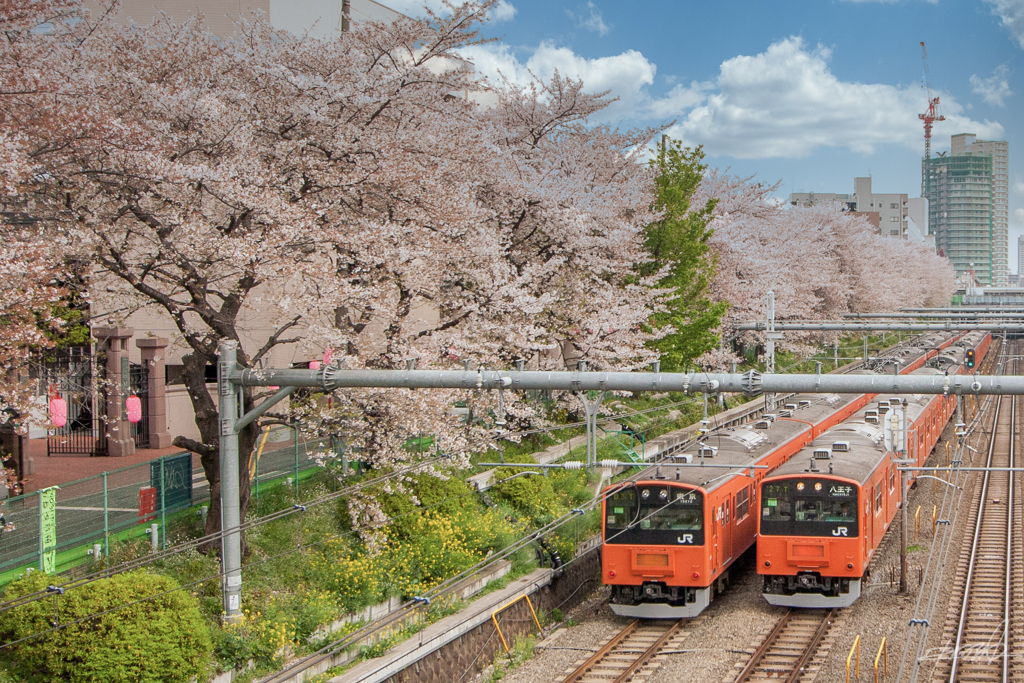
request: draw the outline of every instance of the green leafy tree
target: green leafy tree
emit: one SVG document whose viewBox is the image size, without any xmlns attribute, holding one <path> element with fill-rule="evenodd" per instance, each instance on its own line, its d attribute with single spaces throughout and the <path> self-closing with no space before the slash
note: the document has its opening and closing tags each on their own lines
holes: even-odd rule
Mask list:
<svg viewBox="0 0 1024 683">
<path fill-rule="evenodd" d="M 78 683 L 113 683 L 121 681 L 144 683 L 186 683 L 192 680 L 206 680 L 211 661 L 212 643 L 208 628 L 199 610 L 196 598 L 184 591 L 170 578 L 141 572 L 128 572 L 90 583 L 48 600 L 34 602 L 7 611 L 0 615 L 0 642 L 22 641 L 4 651 L 3 667 L 21 680 Z M 10 584 L 3 597 L 7 600 L 46 589 L 52 578 L 37 572 L 30 572 Z M 55 623 L 67 625 L 51 631 Z"/>
<path fill-rule="evenodd" d="M 675 289 L 675 294 L 668 304 L 668 310 L 655 316 L 653 323 L 657 329 L 670 324 L 676 331 L 660 339 L 650 342 L 650 346 L 660 351 L 663 370 L 683 370 L 690 362 L 718 345 L 717 329 L 729 304 L 710 299 L 709 287 L 715 271 L 716 259 L 709 246 L 709 240 L 713 232 L 710 225 L 717 200 L 711 198 L 702 206 L 692 206 L 694 194 L 703 179 L 706 168 L 702 147 L 684 147 L 680 141 L 665 139 L 660 155 L 650 163 L 657 171 L 655 209 L 662 214 L 662 218 L 646 227 L 646 247 L 653 260 L 638 268 L 641 275 L 650 275 L 668 266 L 668 273 L 659 283 L 660 287 Z"/>
</svg>

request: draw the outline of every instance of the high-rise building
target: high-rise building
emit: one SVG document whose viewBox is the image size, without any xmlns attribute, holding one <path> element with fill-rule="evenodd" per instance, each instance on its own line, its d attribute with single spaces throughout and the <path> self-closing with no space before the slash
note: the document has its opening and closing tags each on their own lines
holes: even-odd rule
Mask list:
<svg viewBox="0 0 1024 683">
<path fill-rule="evenodd" d="M 978 141 L 973 133 L 952 136 L 951 154 L 922 160 L 922 193 L 929 201 L 929 229 L 936 237 L 936 247 L 949 257 L 959 277 L 969 274 L 982 285 L 1007 286 L 1009 272 L 1008 251 L 1008 144 L 1004 141 Z"/>
<path fill-rule="evenodd" d="M 975 134 L 962 134 L 951 136 L 951 156 L 972 155 L 990 155 L 992 159 L 993 244 L 993 252 L 992 261 L 994 286 L 1005 286 L 1010 270 L 1008 258 L 1009 244 L 1009 194 L 1008 171 L 1008 143 L 1004 141 L 993 141 L 977 140 Z"/>
<path fill-rule="evenodd" d="M 1020 236 L 1022 237 L 1018 237 L 1018 264 L 1017 271 L 1019 276 L 1024 270 L 1024 236 Z"/>
</svg>

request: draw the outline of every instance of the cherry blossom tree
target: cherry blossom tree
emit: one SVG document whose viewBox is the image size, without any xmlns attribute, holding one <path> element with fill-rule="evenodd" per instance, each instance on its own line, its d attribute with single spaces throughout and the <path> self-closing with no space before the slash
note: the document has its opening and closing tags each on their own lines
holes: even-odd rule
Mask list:
<svg viewBox="0 0 1024 683">
<path fill-rule="evenodd" d="M 773 197 L 778 186 L 769 186 L 711 170 L 696 193 L 697 200 L 717 198 L 711 244 L 719 262 L 712 290 L 717 299 L 730 302 L 725 328 L 741 321 L 764 320 L 767 290 L 775 291 L 776 319 L 811 320 L 840 319 L 844 313 L 892 312 L 902 307 L 947 303 L 954 290 L 952 266 L 924 245 L 881 237 L 865 218 L 845 213 L 837 203 L 802 208 L 784 205 Z M 815 333 L 787 333 L 783 345 L 804 352 L 821 338 Z M 719 353 L 703 362 L 717 365 L 729 361 L 728 355 Z M 763 335 L 749 333 L 748 337 L 760 341 Z"/>
<path fill-rule="evenodd" d="M 16 189 L 42 219 L 38 231 L 60 237 L 71 255 L 88 265 L 93 306 L 106 311 L 160 310 L 187 346 L 183 372 L 201 439 L 175 438 L 175 444 L 198 453 L 212 488 L 208 533 L 219 528 L 218 409 L 206 388 L 205 370 L 222 339 L 242 341 L 241 364 L 255 366 L 281 344 L 296 344 L 311 358 L 330 348 L 351 367 L 394 367 L 415 356 L 423 367 L 449 367 L 467 358 L 478 364 L 506 366 L 519 357 L 540 364 L 542 355 L 584 357 L 597 367 L 636 367 L 653 359 L 643 325 L 665 297 L 632 271 L 644 257 L 641 228 L 652 220 L 651 176 L 639 156 L 652 131 L 623 132 L 586 123 L 609 100 L 583 93 L 582 84 L 559 77 L 524 88 L 481 82 L 457 51 L 479 41 L 475 28 L 495 2 L 468 2 L 444 15 L 362 26 L 339 40 L 300 39 L 275 31 L 260 16 L 240 27 L 240 38 L 223 41 L 204 30 L 200 17 L 180 25 L 163 18 L 150 27 L 120 28 L 103 13 L 22 37 L 27 46 L 5 47 L 0 59 L 25 82 L 44 66 L 32 57 L 46 54 L 46 87 L 22 88 L 3 100 L 0 118 L 15 149 L 32 168 Z M 373 466 L 388 467 L 412 456 L 403 448 L 407 435 L 430 432 L 441 449 L 458 457 L 489 444 L 488 430 L 450 415 L 456 393 L 354 391 L 296 407 L 296 415 L 311 431 L 339 429 Z M 245 321 L 255 315 L 276 326 L 268 338 L 254 341 L 245 335 Z M 242 432 L 240 470 L 246 473 L 258 425 Z M 481 107 L 473 96 L 486 88 L 497 105 Z M 463 396 L 483 410 L 494 396 Z M 248 476 L 241 476 L 243 514 L 248 500 Z M 245 408 L 253 406 L 260 394 L 246 391 Z M 512 400 L 510 412 L 529 413 Z M 377 513 L 368 501 L 364 517 Z"/>
</svg>

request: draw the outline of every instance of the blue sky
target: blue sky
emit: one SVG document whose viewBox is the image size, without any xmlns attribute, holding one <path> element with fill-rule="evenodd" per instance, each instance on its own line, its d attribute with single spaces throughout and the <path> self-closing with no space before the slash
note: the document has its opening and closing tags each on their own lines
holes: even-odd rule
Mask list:
<svg viewBox="0 0 1024 683">
<path fill-rule="evenodd" d="M 898 0 L 892 1 L 810 0 L 781 2 L 657 0 L 612 3 L 607 0 L 506 0 L 485 32 L 500 41 L 475 50 L 470 54 L 481 71 L 526 81 L 528 69 L 544 77 L 555 70 L 581 78 L 593 90 L 609 89 L 621 99 L 607 113 L 606 120 L 628 126 L 675 122 L 668 132 L 690 144 L 704 144 L 710 164 L 769 183 L 781 182 L 780 196 L 792 191 L 853 192 L 853 177 L 871 174 L 875 191 L 920 194 L 920 159 L 923 154 L 923 128 L 916 115 L 926 109 L 920 40 L 927 45 L 931 83 L 948 121 L 935 125 L 932 153 L 949 148 L 949 135 L 974 131 L 980 138 L 1008 140 L 1010 148 L 1010 264 L 1016 273 L 1017 237 L 1024 233 L 1024 83 L 1024 0 Z M 391 5 L 413 4 L 415 0 L 398 0 Z"/>
</svg>

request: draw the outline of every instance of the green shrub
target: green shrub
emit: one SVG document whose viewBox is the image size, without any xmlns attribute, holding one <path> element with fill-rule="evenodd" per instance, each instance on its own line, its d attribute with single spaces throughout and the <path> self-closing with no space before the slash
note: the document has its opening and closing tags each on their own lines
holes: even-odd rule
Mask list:
<svg viewBox="0 0 1024 683">
<path fill-rule="evenodd" d="M 52 628 L 53 620 L 68 626 L 25 641 L 3 651 L 10 671 L 28 681 L 65 681 L 69 683 L 117 683 L 124 681 L 143 683 L 185 683 L 194 678 L 205 680 L 211 662 L 212 644 L 209 630 L 199 611 L 196 599 L 167 577 L 140 572 L 128 572 L 69 590 L 66 594 L 34 602 L 0 614 L 0 640 L 11 642 Z M 44 589 L 54 579 L 38 572 L 32 572 L 11 583 L 4 595 L 5 601 Z M 120 609 L 116 608 L 159 593 L 163 595 Z M 77 623 L 73 622 L 108 610 L 114 611 Z"/>
<path fill-rule="evenodd" d="M 447 479 L 442 479 L 429 473 L 413 474 L 404 484 L 405 492 L 379 493 L 377 497 L 385 514 L 392 520 L 388 534 L 394 538 L 409 538 L 417 525 L 417 518 L 422 510 L 427 509 L 437 514 L 454 515 L 465 509 L 480 511 L 483 507 L 478 496 L 470 495 L 473 491 L 464 479 L 466 472 L 458 470 L 451 470 L 440 473 Z M 410 494 L 418 500 L 419 505 L 414 504 Z"/>
</svg>

